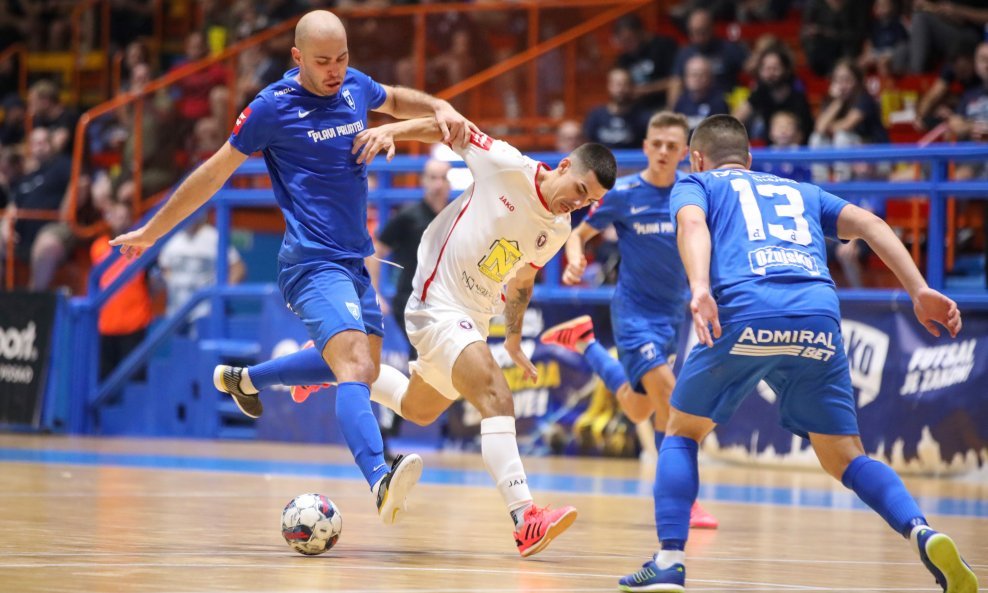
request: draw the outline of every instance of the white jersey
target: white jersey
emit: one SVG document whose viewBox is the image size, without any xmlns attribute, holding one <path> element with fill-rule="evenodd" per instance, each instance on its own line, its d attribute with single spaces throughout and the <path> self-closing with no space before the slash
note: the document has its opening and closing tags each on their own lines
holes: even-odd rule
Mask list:
<svg viewBox="0 0 988 593">
<path fill-rule="evenodd" d="M 474 183 L 445 208 L 426 229 L 418 250 L 418 266 L 413 282 L 414 295 L 425 304 L 439 303 L 450 304 L 481 315 L 497 315 L 503 307 L 502 288 L 523 266 L 543 267 L 564 244 L 571 230 L 570 216 L 551 214 L 536 183 L 537 172 L 546 166 L 523 155 L 511 145 L 482 134 L 472 134 L 468 147 L 453 147 L 465 161 L 473 176 Z"/>
</svg>

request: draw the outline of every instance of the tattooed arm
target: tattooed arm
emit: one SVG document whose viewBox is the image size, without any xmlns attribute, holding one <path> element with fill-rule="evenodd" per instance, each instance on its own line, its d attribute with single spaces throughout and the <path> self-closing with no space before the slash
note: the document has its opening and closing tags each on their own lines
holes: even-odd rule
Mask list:
<svg viewBox="0 0 988 593">
<path fill-rule="evenodd" d="M 521 349 L 521 341 L 524 315 L 532 295 L 537 269 L 527 264 L 508 284 L 506 288 L 506 301 L 504 310 L 505 324 L 505 338 L 504 347 L 515 363 L 525 371 L 525 375 L 534 382 L 537 378 L 537 370 L 530 360 Z"/>
</svg>

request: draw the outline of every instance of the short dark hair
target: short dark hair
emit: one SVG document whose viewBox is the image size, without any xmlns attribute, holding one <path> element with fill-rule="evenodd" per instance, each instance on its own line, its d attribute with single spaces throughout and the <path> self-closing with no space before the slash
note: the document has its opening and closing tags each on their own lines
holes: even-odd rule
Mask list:
<svg viewBox="0 0 988 593">
<path fill-rule="evenodd" d="M 571 153 L 571 157 L 585 170 L 593 171 L 600 185 L 607 190 L 613 189 L 617 172 L 617 165 L 613 153 L 604 145 L 597 143 L 584 143 Z"/>
<path fill-rule="evenodd" d="M 727 163 L 739 163 L 743 164 L 748 162 L 750 146 L 746 129 L 741 121 L 730 115 L 723 114 L 711 116 L 703 120 L 693 131 L 690 147 L 690 151 L 698 151 L 711 161 L 711 167 L 715 168 Z"/>
</svg>

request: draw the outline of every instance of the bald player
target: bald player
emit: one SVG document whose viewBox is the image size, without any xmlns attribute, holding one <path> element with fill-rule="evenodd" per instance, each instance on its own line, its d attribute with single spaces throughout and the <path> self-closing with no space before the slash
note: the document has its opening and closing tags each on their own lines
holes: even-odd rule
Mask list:
<svg viewBox="0 0 988 593">
<path fill-rule="evenodd" d="M 476 127 L 446 102 L 414 90 L 382 85 L 350 66 L 346 32 L 338 16 L 321 10 L 305 14 L 297 24 L 291 56 L 297 66 L 285 73 L 284 77 L 261 91 L 237 119 L 228 142 L 179 186 L 166 204 L 145 226 L 112 240 L 127 255 L 136 255 L 154 244 L 207 201 L 252 153 L 262 151 L 277 201 L 287 225 L 278 260 L 278 282 L 288 306 L 301 318 L 320 353 L 339 381 L 335 409 L 344 438 L 375 497 L 378 511 L 385 524 L 396 522 L 408 493 L 421 476 L 422 460 L 418 455 L 398 456 L 390 469 L 384 459 L 381 433 L 371 409 L 369 385 L 378 376 L 383 332 L 382 314 L 363 259 L 374 251 L 367 229 L 367 169 L 352 152 L 354 136 L 368 127 L 368 109 L 401 119 L 432 117 L 446 142 L 465 146 Z M 256 419 L 263 411 L 255 387 L 232 367 L 221 367 L 227 371 L 213 375 L 216 388 L 231 395 L 244 413 Z"/>
</svg>

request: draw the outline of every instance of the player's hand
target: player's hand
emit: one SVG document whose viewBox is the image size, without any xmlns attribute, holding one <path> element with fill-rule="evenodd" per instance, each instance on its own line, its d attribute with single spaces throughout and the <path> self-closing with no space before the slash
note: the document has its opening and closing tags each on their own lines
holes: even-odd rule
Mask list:
<svg viewBox="0 0 988 593">
<path fill-rule="evenodd" d="M 435 111 L 436 120 L 442 134 L 442 142 L 451 146 L 455 143 L 462 147 L 466 147 L 468 145 L 471 133 L 480 133 L 480 129 L 457 111 L 447 102 L 443 101 Z"/>
<path fill-rule="evenodd" d="M 713 347 L 713 339 L 721 337 L 722 332 L 719 320 L 718 309 L 716 302 L 708 290 L 695 291 L 691 300 L 690 307 L 692 313 L 695 331 L 699 341 L 709 347 Z"/>
<path fill-rule="evenodd" d="M 152 237 L 148 231 L 146 226 L 143 226 L 138 229 L 118 236 L 109 242 L 112 247 L 120 246 L 122 255 L 129 258 L 137 258 L 148 248 L 154 245 L 158 237 Z"/>
<path fill-rule="evenodd" d="M 564 271 L 562 280 L 565 285 L 577 285 L 581 283 L 583 275 L 587 265 L 586 257 L 582 256 L 578 261 L 570 261 Z"/>
<path fill-rule="evenodd" d="M 506 338 L 504 343 L 504 347 L 516 365 L 524 370 L 525 377 L 532 381 L 533 383 L 537 381 L 538 377 L 537 369 L 528 357 L 522 350 L 520 342 L 521 338 L 517 333 Z"/>
<path fill-rule="evenodd" d="M 353 142 L 352 154 L 359 154 L 356 161 L 359 164 L 364 164 L 369 165 L 378 153 L 385 149 L 386 153 L 386 158 L 389 163 L 395 155 L 395 146 L 394 135 L 386 125 L 373 128 L 365 129 L 356 135 Z"/>
<path fill-rule="evenodd" d="M 951 337 L 956 337 L 962 327 L 961 315 L 956 302 L 935 290 L 927 287 L 920 290 L 913 299 L 915 315 L 922 325 L 934 336 L 940 337 L 941 333 L 937 324 L 944 327 L 950 333 Z"/>
</svg>

